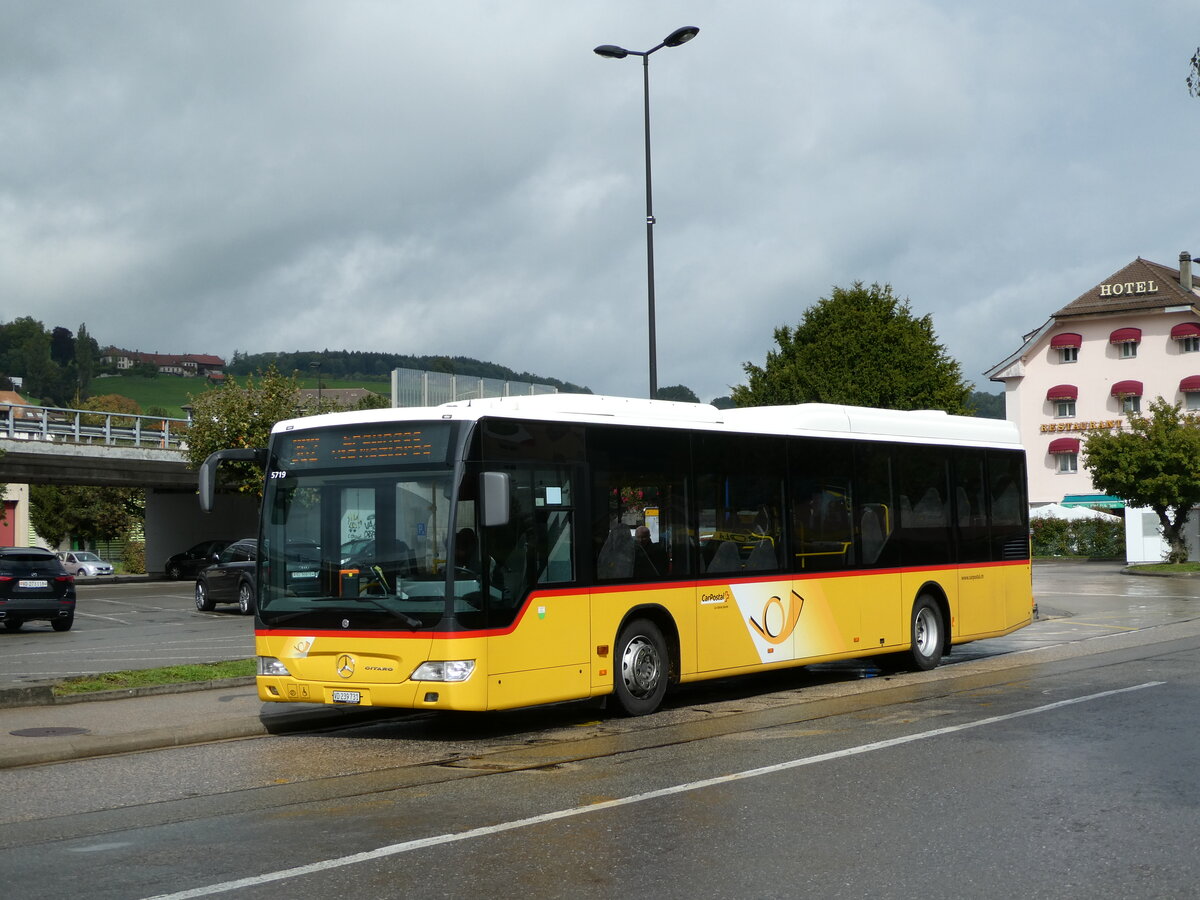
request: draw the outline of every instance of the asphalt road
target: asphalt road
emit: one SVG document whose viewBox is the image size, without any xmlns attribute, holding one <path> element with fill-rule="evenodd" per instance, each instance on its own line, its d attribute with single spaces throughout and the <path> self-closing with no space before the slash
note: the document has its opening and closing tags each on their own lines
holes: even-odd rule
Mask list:
<svg viewBox="0 0 1200 900">
<path fill-rule="evenodd" d="M 610 896 L 632 893 L 666 897 L 906 897 L 943 894 L 978 897 L 1193 897 L 1200 869 L 1195 822 L 1200 711 L 1200 582 L 1122 577 L 1113 566 L 1040 566 L 1034 582 L 1047 619 L 1009 638 L 972 645 L 936 671 L 883 678 L 864 666 L 829 667 L 693 687 L 674 696 L 661 714 L 634 720 L 609 718 L 583 703 L 488 716 L 404 716 L 343 731 L 239 741 L 0 772 L 0 878 L 23 897 L 236 896 L 240 898 Z"/>
<path fill-rule="evenodd" d="M 24 684 L 68 676 L 202 662 L 254 657 L 253 617 L 239 615 L 236 605 L 221 605 L 211 612 L 198 612 L 193 601 L 193 581 L 153 581 L 118 583 L 104 579 L 81 579 L 77 581 L 77 609 L 73 628 L 68 632 L 54 633 L 48 623 L 29 622 L 16 634 L 0 630 L 0 685 Z"/>
</svg>

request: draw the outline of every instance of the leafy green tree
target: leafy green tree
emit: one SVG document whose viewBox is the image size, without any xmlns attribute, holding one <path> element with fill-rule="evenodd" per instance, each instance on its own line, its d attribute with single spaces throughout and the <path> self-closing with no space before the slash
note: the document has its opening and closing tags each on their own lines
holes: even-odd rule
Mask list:
<svg viewBox="0 0 1200 900">
<path fill-rule="evenodd" d="M 899 409 L 940 409 L 957 414 L 970 414 L 968 400 L 973 386 L 963 381 L 960 368 L 936 339 L 930 316 L 914 317 L 908 300 L 895 297 L 890 285 L 865 285 L 856 281 L 850 289 L 834 288 L 832 295 L 806 310 L 797 327 L 779 326 L 773 334 L 778 348 L 769 352 L 764 367 L 744 363 L 749 385 L 733 387 L 733 398 L 739 407 L 819 402 Z"/>
<path fill-rule="evenodd" d="M 1183 414 L 1180 406 L 1159 397 L 1151 401 L 1148 416 L 1130 414 L 1128 430 L 1090 432 L 1084 442 L 1085 468 L 1090 471 L 1093 483 L 1098 490 L 1122 498 L 1129 506 L 1149 508 L 1155 513 L 1169 547 L 1167 561 L 1173 563 L 1187 562 L 1188 554 L 1184 531 L 1192 507 L 1200 502 L 1200 426 L 1195 419 Z"/>
<path fill-rule="evenodd" d="M 368 392 L 368 394 L 360 399 L 354 407 L 357 410 L 363 410 L 387 408 L 391 406 L 391 401 L 389 397 L 373 392 Z"/>
<path fill-rule="evenodd" d="M 700 402 L 698 396 L 689 388 L 681 384 L 671 386 L 658 388 L 657 393 L 657 399 L 682 402 L 696 403 Z"/>
<path fill-rule="evenodd" d="M 144 493 L 141 489 L 70 485 L 32 484 L 30 488 L 30 519 L 39 535 L 55 547 L 69 538 L 90 542 L 124 537 L 137 521 L 144 518 Z"/>
<path fill-rule="evenodd" d="M 74 359 L 76 373 L 78 394 L 80 398 L 87 398 L 89 391 L 90 383 L 96 371 L 101 354 L 98 342 L 87 333 L 86 324 L 80 324 L 75 338 L 75 355 Z"/>
<path fill-rule="evenodd" d="M 314 403 L 301 410 L 297 376 L 282 376 L 272 364 L 256 379 L 248 375 L 243 384 L 231 375 L 224 386 L 191 397 L 192 420 L 187 439 L 187 458 L 191 468 L 199 468 L 208 455 L 217 450 L 235 448 L 266 448 L 271 429 L 277 421 L 317 412 Z M 228 486 L 240 492 L 262 494 L 262 476 L 260 469 L 248 461 L 222 464 L 221 473 Z M 320 411 L 328 411 L 323 403 Z"/>
</svg>

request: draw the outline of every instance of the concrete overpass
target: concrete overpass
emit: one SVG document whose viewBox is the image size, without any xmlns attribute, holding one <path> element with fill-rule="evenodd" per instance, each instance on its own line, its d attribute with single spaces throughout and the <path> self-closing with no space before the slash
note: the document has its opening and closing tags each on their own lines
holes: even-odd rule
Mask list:
<svg viewBox="0 0 1200 900">
<path fill-rule="evenodd" d="M 145 555 L 148 572 L 160 572 L 167 557 L 200 541 L 219 538 L 234 540 L 257 533 L 258 499 L 242 495 L 219 495 L 213 513 L 201 513 L 196 496 L 197 473 L 188 467 L 185 449 L 186 420 L 13 405 L 0 409 L 0 483 L 78 485 L 143 489 L 146 493 Z"/>
</svg>

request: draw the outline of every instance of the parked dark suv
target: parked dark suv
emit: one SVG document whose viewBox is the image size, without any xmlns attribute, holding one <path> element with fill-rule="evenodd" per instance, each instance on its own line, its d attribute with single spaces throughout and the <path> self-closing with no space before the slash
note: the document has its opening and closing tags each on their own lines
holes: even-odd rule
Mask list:
<svg viewBox="0 0 1200 900">
<path fill-rule="evenodd" d="M 169 557 L 164 566 L 165 575 L 172 580 L 195 577 L 200 570 L 217 562 L 218 554 L 232 543 L 228 540 L 208 540 L 199 543 L 186 550 Z"/>
<path fill-rule="evenodd" d="M 67 631 L 72 627 L 76 603 L 76 590 L 74 577 L 68 574 L 56 554 L 48 550 L 30 547 L 0 547 L 0 621 L 8 631 L 18 631 L 26 621 L 49 621 L 55 631 Z"/>
</svg>

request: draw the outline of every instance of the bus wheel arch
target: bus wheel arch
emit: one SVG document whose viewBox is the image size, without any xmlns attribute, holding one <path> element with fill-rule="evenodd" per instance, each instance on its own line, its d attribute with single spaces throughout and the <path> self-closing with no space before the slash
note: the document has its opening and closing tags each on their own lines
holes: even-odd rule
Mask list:
<svg viewBox="0 0 1200 900">
<path fill-rule="evenodd" d="M 669 685 L 677 680 L 679 647 L 677 630 L 673 619 L 660 607 L 649 606 L 630 610 L 619 628 L 614 646 L 613 663 L 614 696 L 622 714 L 630 716 L 646 715 L 658 709 Z"/>
</svg>

